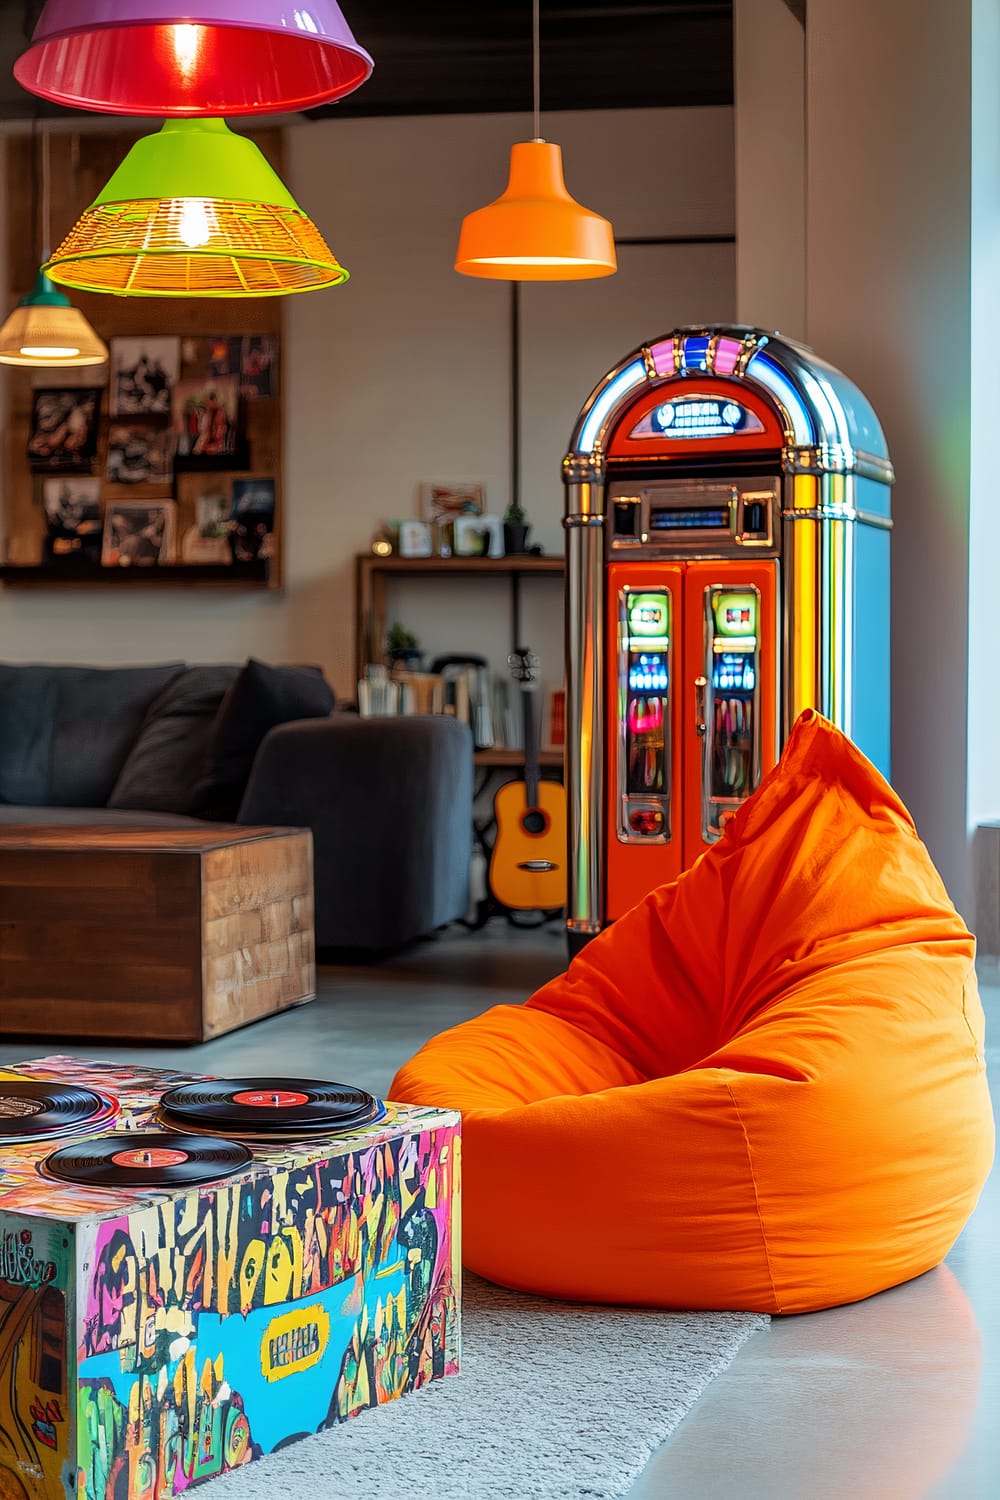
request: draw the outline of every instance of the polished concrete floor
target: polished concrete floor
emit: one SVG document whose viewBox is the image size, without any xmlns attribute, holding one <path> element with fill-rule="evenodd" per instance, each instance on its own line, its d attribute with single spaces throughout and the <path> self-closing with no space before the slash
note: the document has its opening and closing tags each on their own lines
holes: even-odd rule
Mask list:
<svg viewBox="0 0 1000 1500">
<path fill-rule="evenodd" d="M 859 1304 L 819 1314 L 779 1319 L 751 1338 L 649 1465 L 631 1492 L 631 1500 L 996 1500 L 1000 1495 L 1000 1170 L 995 1170 L 974 1216 L 944 1266 L 912 1283 Z M 113 1046 L 7 1040 L 0 1061 L 13 1062 L 56 1050 L 238 1076 L 259 1073 L 340 1079 L 384 1094 L 396 1067 L 429 1036 L 497 1002 L 518 1002 L 565 964 L 559 926 L 521 933 L 495 918 L 482 933 L 456 929 L 376 967 L 323 967 L 316 1002 L 196 1048 Z M 983 995 L 988 1017 L 988 1056 L 995 1080 L 1000 1077 L 1000 980 L 984 975 Z"/>
</svg>

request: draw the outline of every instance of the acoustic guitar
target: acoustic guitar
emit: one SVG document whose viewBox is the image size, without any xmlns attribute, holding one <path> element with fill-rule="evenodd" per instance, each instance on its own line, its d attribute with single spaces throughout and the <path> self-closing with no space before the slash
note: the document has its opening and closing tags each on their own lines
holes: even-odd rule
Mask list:
<svg viewBox="0 0 1000 1500">
<path fill-rule="evenodd" d="M 540 726 L 536 712 L 538 657 L 527 651 L 514 652 L 508 659 L 514 678 L 521 684 L 524 727 L 524 780 L 507 783 L 499 789 L 494 800 L 496 834 L 489 866 L 489 885 L 495 900 L 510 910 L 554 910 L 564 906 L 567 896 L 567 839 L 565 790 L 560 783 L 540 780 L 539 767 Z"/>
</svg>

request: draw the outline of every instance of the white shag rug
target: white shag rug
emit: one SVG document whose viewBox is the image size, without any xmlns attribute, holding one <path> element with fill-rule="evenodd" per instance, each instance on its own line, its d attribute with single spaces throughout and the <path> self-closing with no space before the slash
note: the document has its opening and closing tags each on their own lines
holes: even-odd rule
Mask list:
<svg viewBox="0 0 1000 1500">
<path fill-rule="evenodd" d="M 652 1454 L 688 1412 L 713 1378 L 726 1368 L 749 1335 L 769 1322 L 766 1316 L 748 1313 L 706 1312 L 680 1313 L 553 1302 L 504 1290 L 466 1273 L 463 1288 L 462 1371 L 330 1430 L 305 1439 L 212 1482 L 221 1500 L 354 1500 L 582 1500 L 613 1500 L 626 1494 Z"/>
</svg>

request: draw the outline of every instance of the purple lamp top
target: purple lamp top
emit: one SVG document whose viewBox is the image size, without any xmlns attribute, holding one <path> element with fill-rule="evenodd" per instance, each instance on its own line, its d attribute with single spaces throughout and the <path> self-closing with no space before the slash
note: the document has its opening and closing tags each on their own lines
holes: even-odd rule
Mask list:
<svg viewBox="0 0 1000 1500">
<path fill-rule="evenodd" d="M 236 115 L 303 110 L 344 97 L 369 78 L 374 63 L 366 50 L 357 43 L 336 0 L 126 0 L 47 0 L 28 49 L 13 66 L 16 79 L 28 91 L 65 106 L 128 115 L 177 117 Z"/>
</svg>

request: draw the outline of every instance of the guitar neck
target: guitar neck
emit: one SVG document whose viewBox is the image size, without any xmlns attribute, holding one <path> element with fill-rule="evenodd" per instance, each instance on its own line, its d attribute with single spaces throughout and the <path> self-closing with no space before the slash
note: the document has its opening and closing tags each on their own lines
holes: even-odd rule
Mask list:
<svg viewBox="0 0 1000 1500">
<path fill-rule="evenodd" d="M 527 807 L 532 808 L 538 807 L 539 785 L 539 729 L 535 707 L 536 693 L 533 684 L 522 684 L 522 701 L 524 736 L 524 773 Z"/>
</svg>

